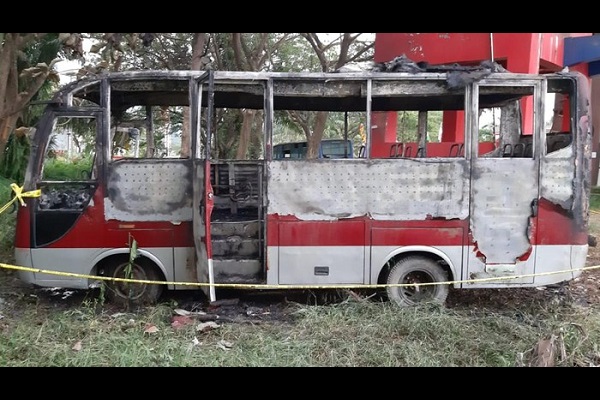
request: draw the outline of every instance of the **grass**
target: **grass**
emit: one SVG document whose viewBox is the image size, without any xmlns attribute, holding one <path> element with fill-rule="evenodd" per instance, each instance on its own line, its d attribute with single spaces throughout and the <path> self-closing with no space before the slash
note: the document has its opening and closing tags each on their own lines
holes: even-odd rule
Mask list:
<svg viewBox="0 0 600 400">
<path fill-rule="evenodd" d="M 61 301 L 38 292 L 33 294 L 5 285 L 0 281 L 0 366 L 71 366 L 78 367 L 101 366 L 229 366 L 234 367 L 245 366 L 307 366 L 366 367 L 393 366 L 430 367 L 449 366 L 502 367 L 536 365 L 534 348 L 542 340 L 554 337 L 557 351 L 556 366 L 600 366 L 600 346 L 595 338 L 600 337 L 600 310 L 596 307 L 582 307 L 567 301 L 524 301 L 493 307 L 467 302 L 455 307 L 430 306 L 399 308 L 393 304 L 372 299 L 359 301 L 353 296 L 340 296 L 337 300 L 321 305 L 309 301 L 288 303 L 286 311 L 292 318 L 263 321 L 245 318 L 245 322 L 219 323 L 217 327 L 206 332 L 197 331 L 198 321 L 178 329 L 172 325 L 175 309 L 182 306 L 172 297 L 157 305 L 132 312 L 116 310 L 92 294 L 86 294 L 81 300 L 65 306 Z M 3 262 L 10 262 L 14 232 L 14 213 L 0 214 L 2 255 Z M 10 198 L 9 181 L 0 179 L 0 198 L 3 204 Z M 0 271 L 0 279 L 10 277 L 10 272 Z"/>
<path fill-rule="evenodd" d="M 68 160 L 60 158 L 47 158 L 44 167 L 44 178 L 50 180 L 65 180 L 67 181 L 88 179 L 92 167 L 93 157 L 86 157 L 80 159 L 72 160 Z"/>
<path fill-rule="evenodd" d="M 599 209 L 600 211 L 600 186 L 596 186 L 591 189 L 590 202 L 590 209 L 598 211 Z"/>
<path fill-rule="evenodd" d="M 95 302 L 91 301 L 64 311 L 46 313 L 34 306 L 27 308 L 19 318 L 19 323 L 3 327 L 0 338 L 0 365 L 7 366 L 234 366 L 329 366 L 348 367 L 403 366 L 426 367 L 453 366 L 487 366 L 504 367 L 525 364 L 531 358 L 533 346 L 541 339 L 555 335 L 565 350 L 558 362 L 562 366 L 579 366 L 598 365 L 600 354 L 597 343 L 590 338 L 600 337 L 600 321 L 596 311 L 560 306 L 551 309 L 509 310 L 503 313 L 467 310 L 452 310 L 440 307 L 421 307 L 401 309 L 390 303 L 367 301 L 343 301 L 337 304 L 315 305 L 294 304 L 290 306 L 295 317 L 292 322 L 253 324 L 225 324 L 205 333 L 197 332 L 194 325 L 175 330 L 170 324 L 174 305 L 166 303 L 134 313 L 98 314 Z"/>
</svg>

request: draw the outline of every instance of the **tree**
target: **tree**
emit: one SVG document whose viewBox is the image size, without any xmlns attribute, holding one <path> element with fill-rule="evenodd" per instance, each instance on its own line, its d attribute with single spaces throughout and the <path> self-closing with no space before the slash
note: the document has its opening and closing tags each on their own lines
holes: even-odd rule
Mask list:
<svg viewBox="0 0 600 400">
<path fill-rule="evenodd" d="M 300 35 L 309 43 L 315 54 L 322 72 L 331 72 L 339 69 L 349 63 L 357 63 L 367 61 L 372 58 L 372 50 L 374 46 L 374 41 L 361 41 L 361 33 L 341 33 L 340 36 L 324 42 L 317 33 L 301 33 Z M 299 125 L 306 135 L 307 141 L 307 158 L 317 158 L 319 146 L 323 137 L 324 131 L 327 125 L 328 113 L 324 111 L 314 112 L 306 112 L 290 111 L 290 118 Z"/>
<path fill-rule="evenodd" d="M 206 52 L 206 33 L 104 33 L 92 36 L 96 43 L 91 47 L 90 52 L 99 55 L 101 61 L 95 65 L 86 66 L 86 72 L 95 72 L 102 68 L 117 71 L 123 69 L 156 69 L 179 70 L 185 69 L 202 70 L 208 62 L 205 56 Z M 175 115 L 176 119 L 184 121 L 181 125 L 181 138 L 182 142 L 180 156 L 189 158 L 190 144 L 189 107 L 182 107 L 180 115 Z M 155 139 L 152 132 L 146 131 L 146 155 L 151 157 L 156 148 Z M 159 113 L 161 122 L 166 126 L 171 126 L 172 115 L 165 109 L 161 109 Z"/>
<path fill-rule="evenodd" d="M 192 53 L 191 55 L 190 70 L 203 70 L 210 61 L 206 56 L 206 49 L 207 33 L 193 33 L 191 44 Z M 189 151 L 191 147 L 191 131 L 188 123 L 183 123 L 182 138 L 181 155 L 184 157 L 189 157 Z M 189 107 L 184 107 L 184 121 L 190 121 Z"/>
<path fill-rule="evenodd" d="M 0 33 L 0 157 L 4 158 L 4 153 L 9 136 L 15 129 L 20 118 L 32 99 L 37 95 L 42 86 L 48 82 L 58 83 L 59 79 L 53 68 L 54 64 L 59 60 L 58 56 L 77 57 L 82 56 L 81 37 L 76 33 Z"/>
<path fill-rule="evenodd" d="M 83 58 L 82 38 L 93 40 L 93 44 L 87 57 L 87 64 L 80 71 L 78 77 L 90 73 L 128 69 L 208 69 L 255 71 L 268 70 L 277 71 L 312 70 L 333 71 L 348 63 L 369 60 L 372 52 L 373 40 L 363 39 L 362 34 L 328 34 L 323 40 L 320 34 L 308 33 L 100 33 L 0 33 L 0 97 L 0 154 L 4 153 L 8 137 L 15 128 L 30 126 L 31 121 L 20 120 L 27 105 L 37 94 L 43 85 L 59 83 L 58 77 L 53 68 L 54 63 L 61 58 Z M 262 114 L 258 111 L 248 110 L 216 110 L 231 121 L 221 125 L 227 132 L 220 132 L 219 154 L 240 159 L 259 154 L 262 148 L 261 137 Z M 327 113 L 317 113 L 312 115 L 296 115 L 288 117 L 288 121 L 294 121 L 309 141 L 309 154 L 316 157 L 318 145 L 327 126 Z M 189 127 L 184 124 L 182 131 L 182 149 L 189 149 Z M 48 47 L 36 57 L 23 57 L 28 52 L 32 56 L 43 45 Z M 183 121 L 190 120 L 184 116 Z"/>
<path fill-rule="evenodd" d="M 326 34 L 322 40 L 322 34 L 310 33 L 234 33 L 232 34 L 211 34 L 212 38 L 209 55 L 213 61 L 213 68 L 219 70 L 259 71 L 263 70 L 278 71 L 311 71 L 320 70 L 326 72 L 334 71 L 349 63 L 357 63 L 371 60 L 374 41 L 365 34 L 341 34 L 334 36 Z M 235 157 L 239 159 L 245 158 L 259 147 L 262 119 L 262 113 L 254 110 L 241 110 L 241 126 L 238 131 L 227 128 L 220 132 L 221 142 L 217 144 L 220 155 L 224 155 L 233 148 L 237 149 Z M 319 144 L 328 125 L 328 113 L 302 112 L 290 111 L 287 116 L 278 114 L 276 124 L 297 131 L 301 131 L 309 143 L 309 152 L 313 158 L 317 156 Z M 234 137 L 229 137 L 227 132 L 240 133 Z M 223 121 L 225 117 L 222 112 L 217 119 Z M 232 123 L 238 118 L 233 118 Z"/>
<path fill-rule="evenodd" d="M 276 53 L 298 34 L 288 33 L 227 33 L 225 34 L 212 34 L 213 40 L 211 40 L 210 55 L 214 61 L 214 68 L 220 70 L 261 71 L 273 69 L 273 61 Z M 261 151 L 262 139 L 261 128 L 264 116 L 261 111 L 245 109 L 233 111 L 240 114 L 241 124 L 236 137 L 229 137 L 228 132 L 236 132 L 224 129 L 221 133 L 222 140 L 219 146 L 219 154 L 235 149 L 235 154 L 229 154 L 237 159 L 253 158 L 258 157 Z M 227 117 L 237 121 L 238 117 L 232 115 L 226 116 L 224 112 L 220 112 L 220 120 Z M 235 142 L 238 146 L 232 146 Z"/>
</svg>

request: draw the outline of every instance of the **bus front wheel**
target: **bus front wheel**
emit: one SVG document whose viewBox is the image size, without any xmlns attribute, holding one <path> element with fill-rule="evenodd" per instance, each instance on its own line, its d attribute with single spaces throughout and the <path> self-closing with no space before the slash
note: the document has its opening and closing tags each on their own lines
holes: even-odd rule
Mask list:
<svg viewBox="0 0 600 400">
<path fill-rule="evenodd" d="M 111 303 L 131 305 L 138 305 L 153 304 L 157 302 L 163 291 L 164 285 L 152 283 L 136 283 L 124 281 L 115 281 L 109 280 L 105 282 L 107 287 L 106 294 L 107 298 Z M 133 261 L 130 269 L 128 261 L 120 261 L 112 264 L 107 270 L 107 276 L 111 278 L 154 281 L 162 280 L 157 267 L 147 260 L 142 259 Z"/>
<path fill-rule="evenodd" d="M 447 281 L 448 275 L 446 271 L 434 260 L 426 257 L 418 256 L 411 256 L 398 260 L 388 274 L 387 285 L 395 285 L 386 287 L 387 297 L 396 303 L 401 306 L 411 306 L 430 302 L 445 303 L 449 290 L 448 284 L 441 283 Z"/>
</svg>

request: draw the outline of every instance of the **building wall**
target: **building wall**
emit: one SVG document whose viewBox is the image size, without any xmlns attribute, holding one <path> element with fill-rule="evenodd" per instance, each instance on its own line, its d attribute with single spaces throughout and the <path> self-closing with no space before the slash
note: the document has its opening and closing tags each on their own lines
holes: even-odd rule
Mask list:
<svg viewBox="0 0 600 400">
<path fill-rule="evenodd" d="M 558 71 L 564 68 L 564 39 L 591 36 L 593 33 L 376 33 L 374 58 L 374 62 L 387 62 L 402 54 L 416 62 L 425 61 L 431 64 L 446 64 L 477 65 L 482 61 L 492 59 L 501 64 L 509 71 L 521 73 L 542 73 Z M 396 141 L 396 126 L 395 115 L 389 114 L 375 116 L 374 127 L 372 134 L 372 149 L 375 154 L 384 154 L 392 143 Z M 464 139 L 464 116 L 462 112 L 447 112 L 444 116 L 442 141 L 455 141 Z M 531 102 L 523 104 L 524 126 L 532 126 L 531 121 L 533 117 L 533 106 Z M 600 83 L 590 81 L 592 92 L 592 104 L 600 103 Z M 571 70 L 577 70 L 589 76 L 587 62 L 570 66 Z M 598 157 L 593 160 L 592 182 L 596 186 L 598 179 Z M 593 117 L 594 132 L 600 129 L 599 117 Z M 598 153 L 598 139 L 595 134 L 594 151 Z"/>
</svg>

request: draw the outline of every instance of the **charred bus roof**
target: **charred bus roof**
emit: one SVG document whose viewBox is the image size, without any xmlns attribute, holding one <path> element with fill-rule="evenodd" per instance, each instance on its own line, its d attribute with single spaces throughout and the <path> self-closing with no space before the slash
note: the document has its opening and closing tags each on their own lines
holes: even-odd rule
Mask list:
<svg viewBox="0 0 600 400">
<path fill-rule="evenodd" d="M 464 86 L 474 81 L 484 79 L 495 82 L 517 78 L 534 80 L 543 78 L 537 75 L 517 74 L 486 69 L 468 69 L 462 68 L 441 72 L 390 72 L 372 71 L 345 73 L 292 73 L 224 71 L 136 71 L 108 73 L 86 77 L 65 86 L 54 96 L 52 103 L 69 106 L 75 97 L 101 105 L 102 88 L 110 86 L 110 105 L 113 110 L 125 110 L 134 106 L 190 105 L 190 81 L 205 83 L 201 88 L 206 94 L 210 75 L 214 78 L 214 106 L 221 108 L 237 108 L 264 109 L 267 94 L 266 87 L 272 87 L 273 105 L 274 110 L 353 111 L 366 111 L 368 98 L 371 98 L 371 111 L 418 110 L 459 110 L 464 108 Z M 496 86 L 492 87 L 480 87 L 480 107 L 492 107 L 514 100 L 531 93 L 531 86 Z M 550 81 L 549 89 L 562 90 L 571 85 L 569 77 L 574 78 L 572 74 L 554 73 L 545 76 L 558 78 Z M 205 106 L 208 96 L 202 95 L 202 102 Z"/>
</svg>

